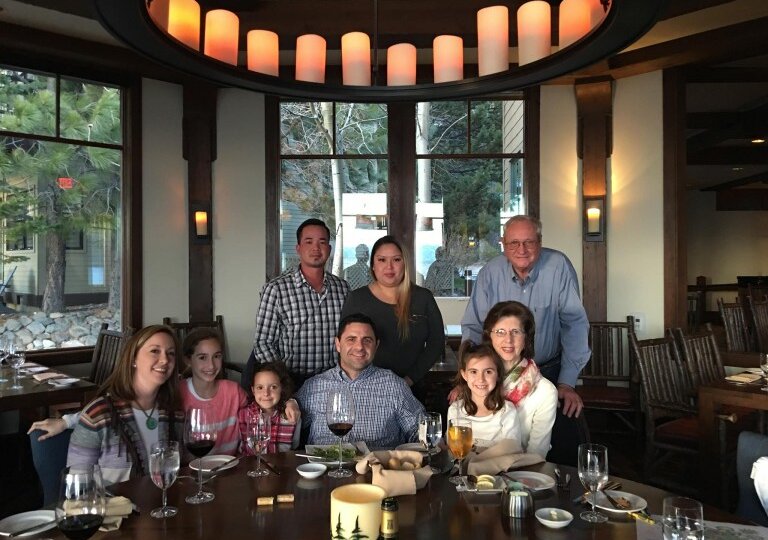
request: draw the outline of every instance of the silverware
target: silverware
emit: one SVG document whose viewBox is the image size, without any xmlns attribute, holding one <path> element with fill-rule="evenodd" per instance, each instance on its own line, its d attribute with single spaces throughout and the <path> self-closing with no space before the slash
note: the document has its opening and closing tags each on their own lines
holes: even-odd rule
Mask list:
<svg viewBox="0 0 768 540">
<path fill-rule="evenodd" d="M 6 532 L 0 531 L 0 536 L 10 538 L 14 538 L 23 534 L 25 534 L 40 528 L 56 523 L 56 519 L 51 520 L 36 524 L 32 526 L 16 531 L 10 533 Z"/>
<path fill-rule="evenodd" d="M 262 458 L 261 462 L 265 467 L 266 468 L 274 474 L 279 476 L 281 473 L 271 464 L 269 462 Z"/>
<path fill-rule="evenodd" d="M 591 493 L 590 492 L 586 492 L 574 498 L 572 501 L 575 504 L 580 504 L 587 501 Z M 621 484 L 616 481 L 611 481 L 606 484 L 603 488 L 603 490 L 615 490 L 620 488 Z"/>
<path fill-rule="evenodd" d="M 202 471 L 206 474 L 210 475 L 215 474 L 225 468 L 232 467 L 236 466 L 241 459 L 236 457 L 230 460 L 229 460 L 224 463 L 213 468 L 208 471 Z"/>
<path fill-rule="evenodd" d="M 603 489 L 602 492 L 613 507 L 619 510 L 627 511 L 631 505 L 615 499 Z M 655 521 L 643 510 L 636 511 L 630 511 L 626 512 L 632 517 L 650 524 L 655 524 Z"/>
</svg>

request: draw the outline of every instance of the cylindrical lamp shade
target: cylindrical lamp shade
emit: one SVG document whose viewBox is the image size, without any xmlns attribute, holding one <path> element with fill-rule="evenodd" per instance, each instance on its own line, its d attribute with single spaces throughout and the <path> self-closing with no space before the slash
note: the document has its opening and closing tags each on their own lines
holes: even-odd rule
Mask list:
<svg viewBox="0 0 768 540">
<path fill-rule="evenodd" d="M 279 72 L 279 38 L 277 34 L 271 31 L 263 30 L 252 30 L 247 33 L 247 66 L 249 70 L 274 76 L 278 76 Z"/>
<path fill-rule="evenodd" d="M 491 6 L 479 10 L 477 14 L 478 44 L 478 68 L 480 76 L 509 70 L 509 15 L 507 6 Z"/>
<path fill-rule="evenodd" d="M 342 57 L 342 79 L 344 85 L 365 86 L 371 86 L 371 58 L 370 39 L 367 34 L 360 32 L 350 32 L 343 35 L 341 39 Z"/>
<path fill-rule="evenodd" d="M 563 0 L 560 5 L 559 10 L 559 48 L 563 49 L 578 40 L 589 32 L 591 28 L 591 16 L 589 0 Z"/>
<path fill-rule="evenodd" d="M 169 6 L 169 0 L 151 0 L 148 6 L 148 10 L 149 14 L 156 26 L 166 32 L 168 28 Z"/>
<path fill-rule="evenodd" d="M 230 11 L 222 9 L 217 9 L 207 12 L 205 19 L 205 35 L 204 54 L 221 61 L 237 66 L 238 60 L 239 19 L 236 14 Z"/>
<path fill-rule="evenodd" d="M 591 28 L 593 28 L 600 24 L 604 18 L 606 14 L 605 10 L 600 0 L 588 0 L 590 8 L 590 17 L 591 21 L 590 24 Z"/>
<path fill-rule="evenodd" d="M 440 83 L 453 81 L 463 79 L 463 41 L 461 37 L 450 35 L 439 35 L 433 41 L 433 53 L 434 83 Z"/>
<path fill-rule="evenodd" d="M 168 33 L 175 38 L 189 47 L 195 50 L 199 50 L 200 30 L 200 5 L 194 0 L 169 0 L 168 25 Z"/>
<path fill-rule="evenodd" d="M 415 46 L 407 43 L 394 44 L 387 49 L 387 86 L 393 86 L 412 85 L 416 84 L 417 51 Z"/>
<path fill-rule="evenodd" d="M 517 12 L 518 46 L 518 62 L 521 66 L 548 56 L 551 52 L 551 21 L 550 4 L 543 0 L 535 0 L 524 3 Z"/>
<path fill-rule="evenodd" d="M 310 82 L 321 83 L 325 83 L 326 47 L 326 43 L 325 39 L 318 35 L 312 34 L 298 36 L 296 44 L 296 80 Z"/>
</svg>

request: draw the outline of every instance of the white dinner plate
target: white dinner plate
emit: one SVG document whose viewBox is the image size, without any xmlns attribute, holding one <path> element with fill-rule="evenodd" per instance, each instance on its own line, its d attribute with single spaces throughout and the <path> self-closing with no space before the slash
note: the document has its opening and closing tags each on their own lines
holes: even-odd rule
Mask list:
<svg viewBox="0 0 768 540">
<path fill-rule="evenodd" d="M 37 373 L 48 371 L 50 368 L 44 366 L 40 366 L 35 364 L 36 365 L 31 365 L 28 367 L 22 366 L 21 370 L 25 371 L 32 374 Z"/>
<path fill-rule="evenodd" d="M 763 375 L 763 372 L 761 368 L 748 368 L 743 371 L 754 374 Z"/>
<path fill-rule="evenodd" d="M 505 476 L 521 483 L 533 491 L 539 491 L 553 488 L 555 485 L 555 480 L 551 477 L 545 474 L 535 472 L 523 471 L 513 471 L 505 473 Z"/>
<path fill-rule="evenodd" d="M 306 454 L 310 455 L 314 455 L 318 449 L 325 451 L 334 451 L 338 452 L 338 445 L 308 445 L 305 446 Z M 352 450 L 355 452 L 355 456 L 350 459 L 343 459 L 341 464 L 350 464 L 355 462 L 360 457 L 357 449 L 353 444 L 347 443 L 342 443 L 342 450 Z M 327 465 L 338 465 L 338 459 L 326 458 L 318 456 L 319 457 L 312 457 L 307 459 L 311 462 L 323 463 Z"/>
<path fill-rule="evenodd" d="M 55 512 L 51 510 L 36 510 L 22 513 L 10 516 L 0 521 L 0 531 L 7 533 L 11 533 L 31 527 L 35 525 L 50 522 L 55 519 Z M 18 537 L 24 537 L 38 534 L 39 533 L 56 527 L 56 523 L 54 522 L 45 526 L 20 535 Z"/>
<path fill-rule="evenodd" d="M 221 471 L 234 467 L 237 463 L 234 463 L 235 457 L 230 455 L 211 455 L 193 460 L 188 464 L 190 468 L 196 471 L 201 468 L 200 464 L 202 459 L 202 472 L 208 472 L 217 467 L 224 465 L 220 470 Z"/>
<path fill-rule="evenodd" d="M 595 506 L 603 510 L 619 513 L 624 513 L 642 510 L 646 508 L 647 504 L 646 500 L 636 495 L 627 492 L 612 490 L 608 490 L 608 493 L 615 499 L 622 497 L 626 498 L 630 503 L 630 508 L 624 510 L 615 508 L 607 499 L 603 492 L 598 492 L 597 494 Z"/>
<path fill-rule="evenodd" d="M 396 450 L 415 451 L 419 452 L 423 454 L 427 454 L 427 449 L 420 443 L 406 443 L 400 445 L 395 448 Z M 440 447 L 435 447 L 429 452 L 433 455 L 437 454 L 441 451 Z"/>
<path fill-rule="evenodd" d="M 49 380 L 47 384 L 58 387 L 69 386 L 78 382 L 81 379 L 75 378 L 55 378 Z"/>
</svg>

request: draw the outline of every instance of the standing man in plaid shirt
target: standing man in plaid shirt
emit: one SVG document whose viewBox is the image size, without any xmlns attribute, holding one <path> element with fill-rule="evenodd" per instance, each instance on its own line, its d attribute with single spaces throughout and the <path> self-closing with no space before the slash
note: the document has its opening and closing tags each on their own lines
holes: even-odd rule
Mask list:
<svg viewBox="0 0 768 540">
<path fill-rule="evenodd" d="M 298 390 L 306 379 L 331 367 L 336 364 L 334 340 L 345 298 L 349 290 L 348 284 L 343 280 L 325 271 L 325 265 L 331 253 L 330 230 L 324 222 L 318 219 L 307 219 L 297 228 L 297 244 L 296 249 L 300 262 L 298 268 L 287 271 L 266 283 L 261 293 L 261 300 L 256 319 L 256 327 L 253 353 L 243 374 L 244 384 L 251 384 L 254 362 L 284 361 Z"/>
</svg>

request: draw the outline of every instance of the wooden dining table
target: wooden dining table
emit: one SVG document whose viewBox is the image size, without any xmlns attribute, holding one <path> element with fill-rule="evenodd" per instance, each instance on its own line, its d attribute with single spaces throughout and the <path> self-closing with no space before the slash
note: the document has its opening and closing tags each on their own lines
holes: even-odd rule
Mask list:
<svg viewBox="0 0 768 540">
<path fill-rule="evenodd" d="M 175 517 L 155 520 L 148 513 L 160 505 L 161 491 L 146 477 L 111 486 L 111 492 L 129 497 L 139 510 L 125 519 L 118 531 L 95 535 L 95 539 L 139 538 L 143 540 L 164 539 L 251 539 L 256 538 L 313 540 L 330 538 L 330 492 L 336 487 L 349 483 L 370 483 L 370 473 L 345 479 L 332 479 L 327 474 L 315 480 L 301 479 L 294 468 L 307 460 L 288 453 L 265 456 L 280 474 L 253 479 L 245 475 L 255 464 L 255 458 L 245 458 L 234 468 L 224 471 L 204 486 L 215 494 L 214 502 L 200 505 L 189 505 L 183 499 L 197 490 L 194 478 L 180 478 L 168 491 L 168 502 L 179 510 Z M 438 539 L 456 540 L 509 538 L 553 540 L 580 539 L 598 540 L 607 539 L 636 539 L 636 525 L 633 519 L 625 514 L 611 512 L 609 521 L 602 524 L 591 524 L 579 519 L 579 513 L 587 507 L 572 502 L 583 490 L 572 467 L 560 466 L 562 472 L 571 474 L 569 489 L 554 488 L 536 492 L 534 498 L 536 507 L 559 507 L 574 513 L 574 520 L 568 527 L 558 530 L 545 528 L 532 517 L 522 519 L 504 517 L 501 511 L 499 494 L 487 495 L 459 493 L 443 474 L 433 476 L 425 487 L 415 494 L 398 496 L 400 539 Z M 653 487 L 623 479 L 613 478 L 621 482 L 621 490 L 646 498 L 649 513 L 661 513 L 663 499 L 669 493 Z M 256 498 L 287 493 L 294 494 L 294 502 L 257 507 Z M 705 519 L 721 521 L 738 521 L 736 517 L 705 506 Z M 554 464 L 544 463 L 524 469 L 554 476 Z M 62 534 L 53 529 L 41 534 L 49 538 L 63 538 Z M 190 475 L 189 469 L 182 469 L 182 475 Z"/>
<path fill-rule="evenodd" d="M 97 386 L 92 382 L 81 379 L 69 386 L 55 386 L 46 382 L 36 381 L 31 374 L 26 374 L 18 379 L 22 389 L 11 389 L 13 376 L 10 369 L 3 367 L 3 374 L 7 376 L 9 382 L 0 382 L 0 411 L 41 409 L 43 415 L 47 414 L 47 407 L 52 405 L 77 402 L 84 405 L 95 393 Z M 49 371 L 57 371 L 53 369 Z"/>
</svg>

